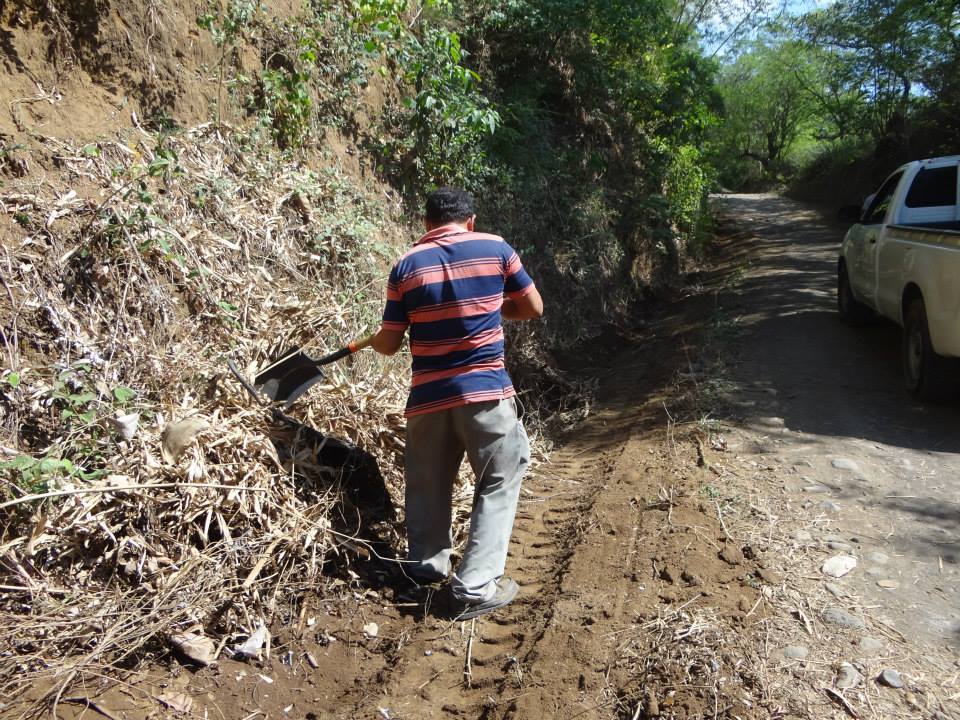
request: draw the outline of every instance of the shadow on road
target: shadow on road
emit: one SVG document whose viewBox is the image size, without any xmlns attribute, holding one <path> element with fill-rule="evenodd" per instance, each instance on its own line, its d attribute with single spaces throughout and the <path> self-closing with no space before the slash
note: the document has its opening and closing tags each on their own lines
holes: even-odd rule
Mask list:
<svg viewBox="0 0 960 720">
<path fill-rule="evenodd" d="M 858 438 L 903 448 L 946 453 L 960 453 L 960 404 L 956 400 L 939 406 L 918 404 L 903 389 L 899 359 L 900 328 L 881 319 L 862 327 L 850 327 L 840 322 L 835 309 L 834 289 L 837 252 L 846 227 L 830 223 L 787 200 L 772 196 L 746 202 L 733 195 L 725 203 L 727 212 L 741 225 L 749 216 L 759 238 L 734 254 L 734 264 L 750 262 L 749 275 L 737 288 L 734 299 L 726 310 L 740 318 L 738 377 L 776 390 L 786 429 L 807 433 Z"/>
<path fill-rule="evenodd" d="M 939 405 L 922 405 L 903 390 L 900 363 L 900 328 L 883 320 L 852 328 L 840 322 L 835 307 L 835 269 L 840 242 L 846 229 L 791 201 L 773 196 L 727 196 L 721 201 L 726 228 L 732 231 L 724 255 L 733 259 L 721 270 L 729 288 L 718 312 L 736 324 L 731 345 L 733 390 L 727 396 L 739 421 L 769 440 L 756 441 L 750 452 L 785 454 L 786 458 L 817 460 L 819 470 L 809 472 L 830 489 L 829 497 L 881 524 L 889 547 L 915 561 L 934 565 L 960 563 L 960 403 L 955 399 Z M 832 460 L 845 456 L 857 459 L 858 471 L 844 472 L 831 467 Z M 848 513 L 843 522 L 854 522 Z"/>
</svg>

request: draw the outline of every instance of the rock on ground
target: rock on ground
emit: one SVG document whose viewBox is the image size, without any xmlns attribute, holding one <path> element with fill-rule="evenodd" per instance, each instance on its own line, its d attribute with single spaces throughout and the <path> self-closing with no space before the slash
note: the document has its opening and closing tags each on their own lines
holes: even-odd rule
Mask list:
<svg viewBox="0 0 960 720">
<path fill-rule="evenodd" d="M 828 607 L 823 614 L 823 620 L 829 624 L 852 629 L 863 629 L 866 625 L 861 619 L 842 609 L 837 607 Z"/>
<path fill-rule="evenodd" d="M 830 558 L 824 562 L 821 569 L 823 573 L 831 577 L 839 578 L 847 574 L 856 567 L 857 561 L 855 557 L 845 554 L 840 554 Z"/>
</svg>

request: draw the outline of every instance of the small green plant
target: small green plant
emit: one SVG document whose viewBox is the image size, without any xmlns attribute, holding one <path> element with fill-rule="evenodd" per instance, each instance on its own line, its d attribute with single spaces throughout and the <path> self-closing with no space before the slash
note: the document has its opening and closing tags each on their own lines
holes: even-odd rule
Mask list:
<svg viewBox="0 0 960 720">
<path fill-rule="evenodd" d="M 248 0 L 229 0 L 225 8 L 216 0 L 210 0 L 207 12 L 197 18 L 197 24 L 210 33 L 215 46 L 220 50 L 217 71 L 217 90 L 215 120 L 219 125 L 222 119 L 222 96 L 228 57 L 234 53 L 238 44 L 253 23 L 256 15 L 262 8 L 261 3 Z"/>
<path fill-rule="evenodd" d="M 92 423 L 96 417 L 96 412 L 93 406 L 96 395 L 86 390 L 83 376 L 89 369 L 89 365 L 79 364 L 59 373 L 54 381 L 53 390 L 50 396 L 51 400 L 60 407 L 60 419 L 65 421 L 76 418 L 86 424 Z"/>
<path fill-rule="evenodd" d="M 96 479 L 106 474 L 105 470 L 96 470 L 88 472 L 78 467 L 69 459 L 50 456 L 38 458 L 28 455 L 18 455 L 12 459 L 0 464 L 0 471 L 16 472 L 18 476 L 17 486 L 30 493 L 41 493 L 49 490 L 52 483 L 57 479 L 75 477 L 87 481 Z"/>
<path fill-rule="evenodd" d="M 720 497 L 720 491 L 713 484 L 706 483 L 701 486 L 700 491 L 701 494 L 710 499 L 715 499 Z"/>
<path fill-rule="evenodd" d="M 313 103 L 309 91 L 310 76 L 307 72 L 296 69 L 278 69 L 265 71 L 261 79 L 265 112 L 273 131 L 274 138 L 281 148 L 295 147 L 301 144 L 311 131 Z M 312 62 L 316 55 L 310 50 L 303 50 L 300 55 L 300 62 Z"/>
<path fill-rule="evenodd" d="M 90 481 L 104 475 L 108 472 L 103 467 L 102 444 L 106 431 L 105 417 L 116 410 L 129 409 L 137 397 L 136 391 L 124 385 L 118 385 L 109 390 L 98 384 L 100 390 L 96 392 L 87 388 L 93 384 L 89 377 L 90 364 L 80 362 L 61 371 L 55 377 L 48 398 L 52 406 L 59 410 L 59 417 L 69 431 L 56 452 L 51 450 L 43 457 L 22 454 L 0 464 L 0 471 L 15 472 L 19 488 L 32 493 L 43 492 L 59 479 L 74 477 Z M 20 377 L 14 373 L 9 373 L 0 381 L 13 388 L 20 386 Z"/>
<path fill-rule="evenodd" d="M 155 153 L 155 157 L 149 164 L 146 169 L 146 173 L 152 177 L 158 177 L 168 180 L 173 178 L 180 177 L 184 174 L 184 170 L 180 164 L 176 153 L 173 149 L 166 147 L 159 147 Z"/>
</svg>

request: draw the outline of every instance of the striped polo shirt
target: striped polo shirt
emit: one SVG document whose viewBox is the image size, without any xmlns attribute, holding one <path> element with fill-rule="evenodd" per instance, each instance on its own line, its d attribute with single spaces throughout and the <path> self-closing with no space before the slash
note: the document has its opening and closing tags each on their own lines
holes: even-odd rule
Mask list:
<svg viewBox="0 0 960 720">
<path fill-rule="evenodd" d="M 516 394 L 504 364 L 504 339 L 501 312 L 504 295 L 514 299 L 530 293 L 534 287 L 516 252 L 499 236 L 468 231 L 456 225 L 446 225 L 428 232 L 397 262 L 390 273 L 382 328 L 395 331 L 410 329 L 410 346 L 412 357 L 412 382 L 405 415 L 409 417 L 477 402 L 505 399 Z"/>
</svg>

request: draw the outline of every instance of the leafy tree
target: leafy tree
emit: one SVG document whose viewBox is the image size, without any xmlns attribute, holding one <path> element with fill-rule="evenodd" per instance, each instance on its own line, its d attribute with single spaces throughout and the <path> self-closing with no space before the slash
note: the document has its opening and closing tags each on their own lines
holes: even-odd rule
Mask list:
<svg viewBox="0 0 960 720">
<path fill-rule="evenodd" d="M 925 0 L 841 0 L 830 7 L 807 14 L 800 23 L 801 36 L 813 47 L 829 50 L 836 59 L 823 69 L 829 73 L 826 81 L 848 96 L 859 96 L 862 100 L 864 130 L 870 132 L 877 141 L 887 135 L 902 132 L 905 120 L 915 99 L 928 89 L 923 86 L 924 69 L 936 53 L 937 38 L 941 37 L 943 15 L 941 6 L 956 3 L 932 2 Z"/>
<path fill-rule="evenodd" d="M 803 46 L 794 41 L 765 40 L 756 42 L 733 63 L 724 68 L 719 81 L 725 110 L 720 142 L 725 151 L 724 156 L 735 161 L 750 159 L 758 162 L 766 175 L 774 175 L 781 171 L 791 148 L 814 113 L 814 106 L 807 88 L 809 81 L 809 66 Z"/>
</svg>

